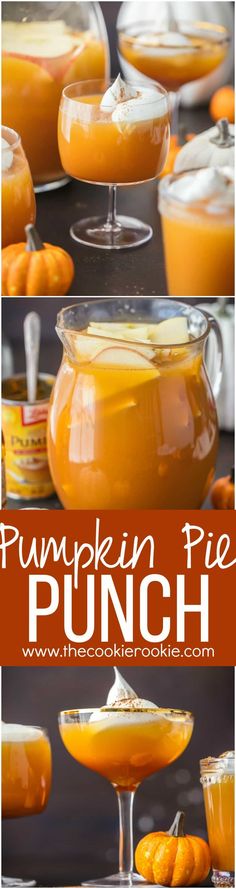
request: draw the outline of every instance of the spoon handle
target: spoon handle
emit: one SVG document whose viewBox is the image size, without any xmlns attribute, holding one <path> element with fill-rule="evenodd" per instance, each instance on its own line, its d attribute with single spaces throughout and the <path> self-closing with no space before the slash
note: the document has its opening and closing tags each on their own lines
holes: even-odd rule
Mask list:
<svg viewBox="0 0 236 889">
<path fill-rule="evenodd" d="M 28 402 L 33 403 L 35 402 L 37 394 L 38 366 L 39 362 L 40 339 L 41 327 L 41 321 L 39 315 L 35 312 L 29 312 L 24 319 L 24 341 L 26 361 L 26 371 L 27 393 Z"/>
</svg>

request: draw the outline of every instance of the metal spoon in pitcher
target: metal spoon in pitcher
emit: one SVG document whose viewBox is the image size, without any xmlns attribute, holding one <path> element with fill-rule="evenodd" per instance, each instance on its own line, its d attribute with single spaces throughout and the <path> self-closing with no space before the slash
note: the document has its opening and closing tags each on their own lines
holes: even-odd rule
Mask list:
<svg viewBox="0 0 236 889">
<path fill-rule="evenodd" d="M 26 363 L 26 373 L 27 395 L 28 402 L 32 404 L 36 401 L 37 397 L 38 371 L 40 345 L 41 323 L 40 316 L 35 312 L 30 312 L 25 317 L 23 326 L 24 332 L 24 340 Z"/>
</svg>

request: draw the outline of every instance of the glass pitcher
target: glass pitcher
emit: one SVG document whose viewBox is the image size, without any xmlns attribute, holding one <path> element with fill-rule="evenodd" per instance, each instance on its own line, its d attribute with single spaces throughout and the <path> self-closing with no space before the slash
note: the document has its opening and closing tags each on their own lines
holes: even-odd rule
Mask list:
<svg viewBox="0 0 236 889">
<path fill-rule="evenodd" d="M 3 59 L 2 90 L 3 100 L 2 123 L 16 130 L 20 135 L 30 166 L 34 182 L 38 191 L 59 186 L 68 181 L 61 166 L 57 143 L 57 122 L 60 97 L 63 88 L 72 82 L 109 76 L 109 53 L 106 29 L 99 2 L 3 2 Z"/>
<path fill-rule="evenodd" d="M 170 299 L 108 298 L 86 302 L 63 309 L 58 315 L 56 330 L 64 346 L 63 358 L 52 395 L 48 423 L 48 444 L 50 468 L 57 493 L 64 507 L 70 509 L 107 509 L 150 508 L 157 509 L 200 508 L 213 481 L 218 442 L 217 418 L 215 400 L 220 387 L 222 355 L 221 336 L 216 320 L 200 309 Z M 156 343 L 154 325 L 178 317 L 186 318 L 186 341 L 180 344 Z M 211 388 L 204 361 L 205 346 L 212 330 L 216 339 L 213 383 Z M 114 338 L 114 323 L 135 325 L 135 342 L 126 330 L 126 340 Z M 152 343 L 143 341 L 147 324 L 152 332 Z M 90 326 L 91 322 L 105 325 L 106 330 Z"/>
</svg>

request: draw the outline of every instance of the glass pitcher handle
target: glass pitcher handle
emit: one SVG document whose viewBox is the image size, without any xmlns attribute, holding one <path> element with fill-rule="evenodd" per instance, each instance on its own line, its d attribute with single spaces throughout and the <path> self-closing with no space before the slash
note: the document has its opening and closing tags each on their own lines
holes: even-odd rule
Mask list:
<svg viewBox="0 0 236 889">
<path fill-rule="evenodd" d="M 206 365 L 208 371 L 214 397 L 216 400 L 219 394 L 222 380 L 223 360 L 223 342 L 220 327 L 215 318 L 208 311 L 204 310 L 207 319 L 210 327 L 209 337 L 207 338 L 205 355 Z M 213 349 L 211 349 L 212 338 L 213 334 L 215 340 Z M 208 353 L 210 352 L 209 359 L 208 361 Z"/>
</svg>

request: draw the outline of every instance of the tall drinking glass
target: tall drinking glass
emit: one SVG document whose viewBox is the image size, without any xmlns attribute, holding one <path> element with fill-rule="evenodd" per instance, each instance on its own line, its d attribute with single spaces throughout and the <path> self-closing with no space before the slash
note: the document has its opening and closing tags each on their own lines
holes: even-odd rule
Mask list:
<svg viewBox="0 0 236 889">
<path fill-rule="evenodd" d="M 211 853 L 213 870 L 212 881 L 215 887 L 235 887 L 234 821 L 234 751 L 229 751 L 218 757 L 209 757 L 200 761 L 201 782 L 203 790 L 208 836 Z"/>
<path fill-rule="evenodd" d="M 39 727 L 4 724 L 2 729 L 2 817 L 8 819 L 17 818 L 39 814 L 44 810 L 47 804 L 51 786 L 51 747 L 46 731 Z M 2 885 L 7 887 L 14 886 L 24 887 L 36 885 L 35 880 L 25 881 L 19 878 L 3 877 Z"/>
<path fill-rule="evenodd" d="M 28 162 L 22 146 L 20 136 L 13 130 L 6 127 L 1 127 L 2 151 L 2 238 L 2 248 L 12 244 L 25 241 L 25 225 L 35 223 L 36 215 L 36 205 L 31 174 Z"/>
<path fill-rule="evenodd" d="M 171 175 L 165 176 L 159 186 L 159 210 L 161 217 L 165 264 L 168 292 L 170 296 L 234 296 L 234 257 L 235 253 L 234 234 L 234 171 L 226 167 L 219 172 L 219 186 L 211 189 L 210 194 L 198 197 L 199 181 L 206 171 L 193 170 L 190 174 Z M 196 190 L 192 200 L 186 199 L 188 187 Z M 217 175 L 217 169 L 211 168 L 211 175 Z M 175 189 L 180 189 L 181 193 L 177 196 Z"/>
</svg>

